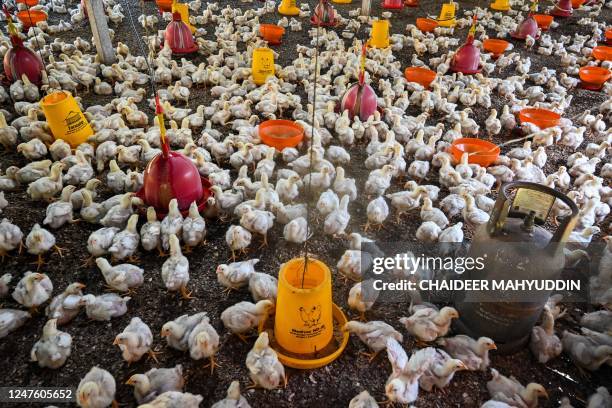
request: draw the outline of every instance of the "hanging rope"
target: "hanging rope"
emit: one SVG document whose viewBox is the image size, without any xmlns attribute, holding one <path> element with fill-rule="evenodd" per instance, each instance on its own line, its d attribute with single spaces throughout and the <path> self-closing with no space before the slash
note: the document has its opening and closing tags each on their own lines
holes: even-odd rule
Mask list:
<svg viewBox="0 0 612 408">
<path fill-rule="evenodd" d="M 318 73 L 318 60 L 320 44 L 319 42 L 320 32 L 320 25 L 317 25 L 316 38 L 314 61 L 314 71 L 312 112 L 309 159 L 309 168 L 308 172 L 309 176 L 309 180 L 307 194 L 308 199 L 306 203 L 307 209 L 306 239 L 303 244 L 304 259 L 305 259 L 303 272 L 302 274 L 301 287 L 304 288 L 304 284 L 305 276 L 308 265 L 308 245 L 310 238 L 311 205 L 311 203 L 313 162 L 314 158 L 313 154 L 314 150 L 313 146 L 314 142 L 314 133 L 316 114 L 317 91 Z"/>
</svg>

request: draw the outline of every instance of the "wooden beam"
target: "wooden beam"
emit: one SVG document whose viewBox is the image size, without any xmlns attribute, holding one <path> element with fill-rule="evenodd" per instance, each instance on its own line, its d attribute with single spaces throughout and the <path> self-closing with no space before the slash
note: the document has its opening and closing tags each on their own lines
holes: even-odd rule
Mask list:
<svg viewBox="0 0 612 408">
<path fill-rule="evenodd" d="M 110 65 L 116 61 L 115 49 L 113 48 L 109 30 L 108 28 L 107 19 L 102 0 L 85 0 L 85 4 L 89 21 L 98 55 L 101 62 L 106 65 Z"/>
<path fill-rule="evenodd" d="M 371 0 L 362 0 L 361 11 L 361 15 L 364 16 L 369 16 L 370 14 L 371 4 Z"/>
</svg>

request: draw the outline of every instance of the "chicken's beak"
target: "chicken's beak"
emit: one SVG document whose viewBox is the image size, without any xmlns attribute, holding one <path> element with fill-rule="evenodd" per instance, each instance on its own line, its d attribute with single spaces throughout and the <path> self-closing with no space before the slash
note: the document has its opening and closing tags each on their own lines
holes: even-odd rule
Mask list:
<svg viewBox="0 0 612 408">
<path fill-rule="evenodd" d="M 130 378 L 124 383 L 127 385 L 133 385 L 133 383 L 132 378 Z"/>
<path fill-rule="evenodd" d="M 468 368 L 462 361 L 459 365 L 459 370 L 468 370 Z"/>
<path fill-rule="evenodd" d="M 543 392 L 542 396 L 547 399 L 549 398 L 549 396 L 547 392 L 545 391 L 547 390 L 543 390 Z"/>
<path fill-rule="evenodd" d="M 81 283 L 77 283 L 76 286 L 80 289 L 82 289 L 86 287 L 86 285 Z"/>
<path fill-rule="evenodd" d="M 163 330 L 162 330 L 160 334 L 161 337 L 163 338 L 168 336 L 167 332 Z"/>
<path fill-rule="evenodd" d="M 118 338 L 115 338 L 113 342 L 113 345 L 118 345 L 119 343 L 119 342 Z"/>
<path fill-rule="evenodd" d="M 494 343 L 490 346 L 490 350 L 497 350 L 497 345 Z"/>
</svg>

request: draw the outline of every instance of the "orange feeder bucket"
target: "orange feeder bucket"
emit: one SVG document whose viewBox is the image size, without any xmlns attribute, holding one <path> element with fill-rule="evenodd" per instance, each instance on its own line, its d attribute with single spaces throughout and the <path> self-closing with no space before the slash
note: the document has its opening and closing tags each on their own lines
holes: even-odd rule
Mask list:
<svg viewBox="0 0 612 408">
<path fill-rule="evenodd" d="M 507 49 L 510 43 L 501 39 L 485 39 L 483 42 L 483 47 L 485 51 L 490 52 L 495 59 L 502 55 Z"/>
<path fill-rule="evenodd" d="M 421 67 L 410 67 L 405 69 L 405 77 L 407 81 L 412 82 L 418 83 L 424 87 L 424 88 L 428 88 L 435 79 L 437 75 L 437 73 L 429 69 Z"/>
<path fill-rule="evenodd" d="M 298 124 L 289 120 L 269 120 L 259 124 L 258 132 L 260 139 L 267 145 L 275 148 L 281 152 L 284 148 L 297 146 L 302 140 L 304 136 L 304 129 Z"/>
<path fill-rule="evenodd" d="M 271 339 L 271 345 L 277 353 L 280 361 L 287 366 L 302 369 L 310 369 L 325 366 L 340 356 L 348 342 L 348 332 L 344 333 L 339 329 L 348 321 L 344 314 L 332 301 L 332 291 L 331 270 L 322 262 L 312 258 L 294 258 L 281 266 L 278 281 L 278 294 L 274 319 L 269 318 L 261 322 L 259 331 L 268 331 Z"/>
<path fill-rule="evenodd" d="M 22 22 L 24 30 L 25 32 L 31 27 L 35 26 L 39 22 L 46 21 L 48 16 L 45 12 L 38 10 L 26 10 L 20 11 L 17 14 L 18 19 Z"/>
<path fill-rule="evenodd" d="M 538 27 L 544 31 L 547 31 L 555 18 L 551 15 L 541 14 L 534 14 L 533 16 L 537 23 Z"/>
<path fill-rule="evenodd" d="M 437 21 L 429 18 L 417 18 L 416 20 L 416 24 L 417 28 L 423 32 L 432 32 L 439 25 Z"/>
<path fill-rule="evenodd" d="M 171 12 L 172 10 L 172 6 L 174 2 L 174 0 L 155 0 L 157 6 L 161 13 L 162 12 Z"/>
<path fill-rule="evenodd" d="M 452 143 L 451 148 L 451 153 L 456 161 L 459 162 L 464 153 L 468 153 L 468 162 L 471 164 L 477 164 L 484 167 L 487 167 L 495 162 L 499 156 L 500 152 L 499 146 L 485 140 L 474 138 L 459 138 Z"/>
<path fill-rule="evenodd" d="M 281 39 L 285 32 L 284 28 L 280 26 L 272 24 L 260 24 L 259 31 L 264 40 L 265 40 L 271 45 L 277 45 L 281 44 Z"/>
<path fill-rule="evenodd" d="M 546 109 L 538 108 L 525 108 L 520 111 L 519 116 L 520 121 L 523 122 L 533 123 L 541 129 L 545 129 L 551 127 L 557 126 L 560 120 L 561 116 L 554 112 Z"/>
<path fill-rule="evenodd" d="M 603 61 L 608 61 L 612 60 L 612 47 L 606 46 L 597 46 L 593 48 L 592 52 L 592 56 L 598 60 Z"/>
<path fill-rule="evenodd" d="M 580 68 L 579 72 L 579 76 L 581 80 L 581 86 L 585 89 L 596 91 L 600 90 L 603 86 L 605 82 L 609 80 L 612 75 L 610 70 L 602 67 L 592 66 L 588 66 Z"/>
</svg>

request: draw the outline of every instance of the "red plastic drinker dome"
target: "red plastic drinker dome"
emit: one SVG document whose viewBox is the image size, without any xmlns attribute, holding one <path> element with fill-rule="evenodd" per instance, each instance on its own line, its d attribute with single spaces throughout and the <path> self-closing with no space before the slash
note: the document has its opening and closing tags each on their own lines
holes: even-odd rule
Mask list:
<svg viewBox="0 0 612 408">
<path fill-rule="evenodd" d="M 315 8 L 310 20 L 313 25 L 318 26 L 332 27 L 337 25 L 338 21 L 335 9 L 333 7 L 327 0 L 320 0 Z"/>
<path fill-rule="evenodd" d="M 365 44 L 362 49 L 362 56 L 361 67 L 359 75 L 359 81 L 348 89 L 340 100 L 340 112 L 349 111 L 349 116 L 351 120 L 358 115 L 361 121 L 366 121 L 369 117 L 373 115 L 377 108 L 377 97 L 372 87 L 365 83 L 365 68 L 366 48 Z"/>
<path fill-rule="evenodd" d="M 451 62 L 450 69 L 455 72 L 460 72 L 464 74 L 474 74 L 480 72 L 481 69 L 480 64 L 480 49 L 473 44 L 477 20 L 475 16 L 466 41 L 456 52 Z"/>
<path fill-rule="evenodd" d="M 573 13 L 572 1 L 570 0 L 558 0 L 558 1 L 554 6 L 552 11 L 551 12 L 552 15 L 560 17 L 570 17 Z"/>
<path fill-rule="evenodd" d="M 533 15 L 537 10 L 537 1 L 534 1 L 531 6 L 531 10 L 527 18 L 523 20 L 514 33 L 511 34 L 512 37 L 516 39 L 525 39 L 528 35 L 534 38 L 538 38 L 538 24 L 536 20 Z"/>
<path fill-rule="evenodd" d="M 207 199 L 211 196 L 210 183 L 206 178 L 201 177 L 197 168 L 191 160 L 179 152 L 170 150 L 165 134 L 165 129 L 163 119 L 163 110 L 156 96 L 156 113 L 159 120 L 162 151 L 149 162 L 144 172 L 144 185 L 136 195 L 144 200 L 146 205 L 155 207 L 159 219 L 167 214 L 169 202 L 173 199 L 177 199 L 179 210 L 185 215 L 192 202 L 196 202 L 200 211 L 204 209 Z"/>
<path fill-rule="evenodd" d="M 176 12 L 173 15 L 173 20 L 168 25 L 165 31 L 164 37 L 166 42 L 172 50 L 172 54 L 188 54 L 196 51 L 200 48 L 195 43 L 192 33 L 188 26 L 182 21 L 180 13 Z"/>
<path fill-rule="evenodd" d="M 7 16 L 8 27 L 9 35 L 11 40 L 12 46 L 5 55 L 3 61 L 4 71 L 8 79 L 12 82 L 20 79 L 24 73 L 31 82 L 40 87 L 42 80 L 42 74 L 44 67 L 40 57 L 30 49 L 24 46 L 16 28 L 13 24 L 12 20 L 8 11 L 4 7 L 4 11 Z"/>
</svg>

